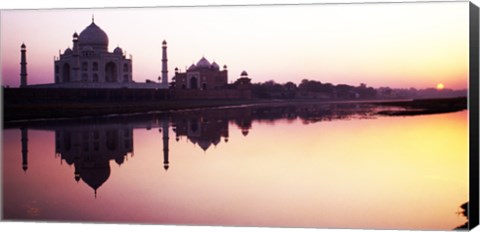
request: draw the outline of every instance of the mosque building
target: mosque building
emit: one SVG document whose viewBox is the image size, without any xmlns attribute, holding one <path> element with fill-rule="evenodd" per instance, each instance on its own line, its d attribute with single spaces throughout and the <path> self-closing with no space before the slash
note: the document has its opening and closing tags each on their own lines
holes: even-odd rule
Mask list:
<svg viewBox="0 0 480 232">
<path fill-rule="evenodd" d="M 203 90 L 220 89 L 224 89 L 228 84 L 228 74 L 226 65 L 223 66 L 223 70 L 220 70 L 219 65 L 215 62 L 210 63 L 205 57 L 202 57 L 196 64 L 192 64 L 185 72 L 179 72 L 179 68 L 175 68 L 175 76 L 173 77 L 174 85 L 176 89 L 199 89 Z"/>
</svg>

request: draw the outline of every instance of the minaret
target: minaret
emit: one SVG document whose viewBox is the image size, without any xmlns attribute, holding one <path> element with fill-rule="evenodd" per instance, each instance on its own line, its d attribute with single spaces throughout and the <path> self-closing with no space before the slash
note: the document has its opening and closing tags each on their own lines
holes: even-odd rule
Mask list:
<svg viewBox="0 0 480 232">
<path fill-rule="evenodd" d="M 24 43 L 22 43 L 21 48 L 21 60 L 20 81 L 20 88 L 23 88 L 27 86 L 27 70 L 26 53 L 26 47 Z"/>
<path fill-rule="evenodd" d="M 22 153 L 22 168 L 24 172 L 26 172 L 28 168 L 28 130 L 25 128 L 21 128 L 21 135 Z"/>
<path fill-rule="evenodd" d="M 72 67 L 73 75 L 70 81 L 78 81 L 79 79 L 80 61 L 79 54 L 80 56 L 78 41 L 78 34 L 75 32 L 73 35 L 73 40 L 72 38 L 73 46 L 73 59 L 74 59 Z M 93 18 L 92 21 L 93 23 Z"/>
<path fill-rule="evenodd" d="M 165 40 L 164 40 L 162 44 L 162 83 L 163 85 L 168 86 L 168 67 L 167 50 L 167 44 Z"/>
<path fill-rule="evenodd" d="M 169 131 L 168 118 L 164 118 L 162 121 L 162 125 L 163 141 L 164 162 L 164 169 L 167 170 L 168 170 L 169 166 Z"/>
</svg>

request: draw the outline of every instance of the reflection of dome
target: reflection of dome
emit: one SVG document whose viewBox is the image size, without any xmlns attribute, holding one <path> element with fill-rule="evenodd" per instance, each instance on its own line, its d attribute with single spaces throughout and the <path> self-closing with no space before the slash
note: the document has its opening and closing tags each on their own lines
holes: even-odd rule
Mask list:
<svg viewBox="0 0 480 232">
<path fill-rule="evenodd" d="M 109 165 L 108 165 L 101 167 L 83 168 L 81 172 L 81 179 L 88 185 L 93 189 L 96 191 L 102 184 L 106 182 L 106 181 L 109 177 L 110 173 L 110 169 Z"/>
<path fill-rule="evenodd" d="M 211 143 L 208 141 L 204 140 L 200 140 L 199 142 L 198 140 L 198 145 L 205 151 L 210 147 Z"/>
<path fill-rule="evenodd" d="M 119 156 L 115 158 L 115 162 L 119 165 L 123 164 L 124 160 L 124 156 Z"/>
<path fill-rule="evenodd" d="M 106 49 L 108 48 L 108 37 L 106 33 L 93 22 L 79 34 L 79 45 L 89 45 L 95 47 L 100 47 Z"/>
<path fill-rule="evenodd" d="M 215 146 L 220 143 L 220 137 L 217 138 L 213 141 L 212 142 Z"/>
<path fill-rule="evenodd" d="M 196 66 L 199 68 L 210 68 L 210 62 L 204 57 L 203 57 L 197 62 Z"/>
</svg>

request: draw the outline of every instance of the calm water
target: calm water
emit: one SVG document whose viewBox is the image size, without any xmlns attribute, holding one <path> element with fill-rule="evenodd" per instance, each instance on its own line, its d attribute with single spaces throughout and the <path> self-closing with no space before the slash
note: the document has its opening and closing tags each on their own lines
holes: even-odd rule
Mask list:
<svg viewBox="0 0 480 232">
<path fill-rule="evenodd" d="M 297 107 L 265 107 L 192 111 L 164 114 L 153 114 L 107 119 L 26 123 L 6 126 L 3 132 L 3 215 L 6 220 L 70 221 L 205 225 L 292 227 L 406 229 L 433 229 L 448 230 L 463 224 L 467 220 L 457 213 L 460 205 L 468 200 L 468 112 L 408 117 L 379 117 L 371 113 L 378 109 L 365 105 L 346 105 L 308 105 Z"/>
</svg>

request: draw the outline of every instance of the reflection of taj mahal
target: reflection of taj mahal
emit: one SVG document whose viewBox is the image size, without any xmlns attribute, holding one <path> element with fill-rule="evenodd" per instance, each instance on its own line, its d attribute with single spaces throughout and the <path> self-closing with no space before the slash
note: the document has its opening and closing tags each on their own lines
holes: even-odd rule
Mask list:
<svg viewBox="0 0 480 232">
<path fill-rule="evenodd" d="M 251 127 L 251 120 L 239 120 L 234 117 L 249 116 L 236 111 L 218 115 L 205 113 L 201 118 L 196 114 L 182 114 L 172 118 L 164 117 L 140 123 L 128 124 L 121 123 L 95 124 L 88 124 L 75 126 L 45 127 L 39 129 L 55 131 L 55 155 L 74 168 L 72 176 L 76 182 L 82 181 L 93 189 L 96 197 L 97 191 L 110 177 L 111 169 L 110 164 L 114 162 L 119 165 L 123 165 L 134 152 L 134 129 L 142 129 L 159 128 L 160 133 L 158 139 L 163 141 L 163 149 L 157 146 L 151 149 L 158 149 L 163 156 L 163 168 L 166 172 L 170 166 L 169 157 L 170 129 L 175 133 L 175 141 L 179 141 L 183 137 L 193 144 L 198 146 L 204 152 L 222 142 L 227 143 L 229 138 L 229 120 L 233 119 L 245 137 Z M 22 169 L 26 172 L 28 168 L 28 128 L 21 128 Z"/>
<path fill-rule="evenodd" d="M 55 130 L 56 140 L 56 153 L 70 165 L 74 165 L 75 169 L 74 174 L 76 182 L 82 180 L 93 189 L 96 191 L 108 178 L 110 174 L 110 160 L 114 160 L 119 166 L 123 163 L 127 155 L 133 152 L 133 129 L 126 126 L 120 129 L 114 127 L 110 128 L 105 128 L 85 127 L 73 129 L 61 129 Z"/>
</svg>

